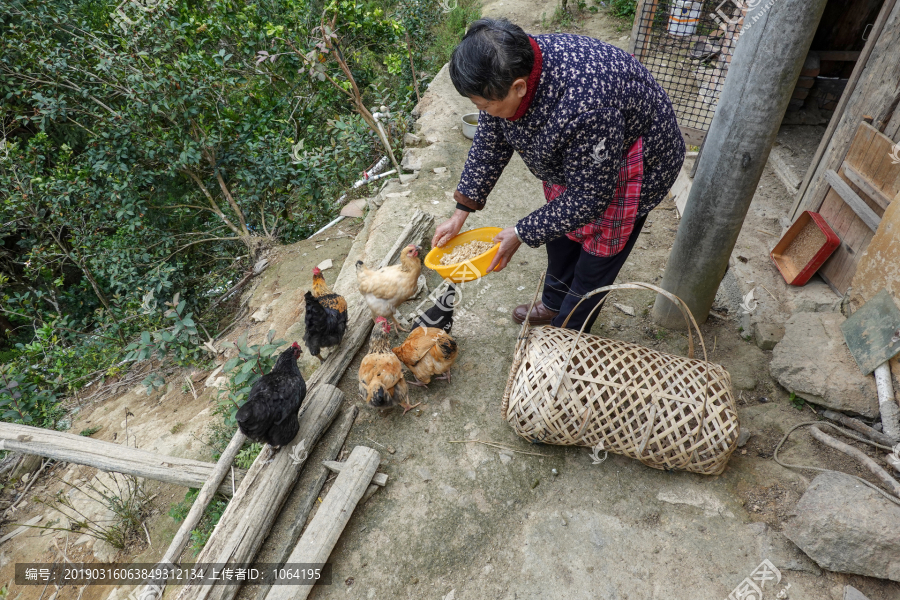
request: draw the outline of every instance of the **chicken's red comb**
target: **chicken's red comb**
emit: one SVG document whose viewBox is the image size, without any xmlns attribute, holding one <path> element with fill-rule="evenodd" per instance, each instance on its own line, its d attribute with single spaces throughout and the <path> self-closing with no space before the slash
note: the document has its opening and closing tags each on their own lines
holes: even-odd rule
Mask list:
<svg viewBox="0 0 900 600">
<path fill-rule="evenodd" d="M 291 346 L 292 349 L 300 349 L 300 346 L 298 342 L 294 342 Z"/>
<path fill-rule="evenodd" d="M 321 270 L 317 266 L 313 268 L 313 274 L 316 275 L 317 275 L 321 274 Z"/>
</svg>

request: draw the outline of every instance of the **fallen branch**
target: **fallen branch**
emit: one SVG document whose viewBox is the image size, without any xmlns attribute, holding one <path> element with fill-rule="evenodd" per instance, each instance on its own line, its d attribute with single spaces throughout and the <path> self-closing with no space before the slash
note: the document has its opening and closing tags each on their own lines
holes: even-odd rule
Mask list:
<svg viewBox="0 0 900 600">
<path fill-rule="evenodd" d="M 893 446 L 898 441 L 866 425 L 857 419 L 849 417 L 841 413 L 829 410 L 824 410 L 823 415 L 825 418 L 838 423 L 861 434 L 874 441 L 887 446 Z"/>
<path fill-rule="evenodd" d="M 854 458 L 861 463 L 881 481 L 895 496 L 900 497 L 900 482 L 896 481 L 893 477 L 873 460 L 861 451 L 824 433 L 815 426 L 811 426 L 810 431 L 811 435 L 819 442 Z"/>
<path fill-rule="evenodd" d="M 479 443 L 484 445 L 517 453 L 529 455 L 546 457 L 551 455 L 523 451 L 515 449 L 511 446 L 491 441 L 477 440 L 451 440 L 447 443 Z"/>
</svg>

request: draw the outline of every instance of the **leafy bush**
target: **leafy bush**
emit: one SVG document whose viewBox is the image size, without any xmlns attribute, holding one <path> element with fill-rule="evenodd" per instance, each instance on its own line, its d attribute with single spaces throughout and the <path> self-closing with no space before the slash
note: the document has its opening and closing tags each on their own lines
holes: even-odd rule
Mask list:
<svg viewBox="0 0 900 600">
<path fill-rule="evenodd" d="M 236 426 L 235 416 L 237 411 L 246 400 L 252 386 L 261 376 L 269 372 L 277 360 L 276 351 L 287 342 L 281 339 L 274 340 L 275 330 L 269 330 L 263 344 L 248 345 L 248 333 L 242 334 L 235 343 L 238 355 L 228 360 L 223 366 L 223 371 L 227 376 L 226 386 L 218 391 L 218 412 L 224 416 L 226 426 L 230 428 Z"/>
<path fill-rule="evenodd" d="M 609 6 L 610 12 L 615 16 L 619 18 L 625 18 L 633 21 L 636 12 L 637 0 L 609 0 Z"/>
</svg>

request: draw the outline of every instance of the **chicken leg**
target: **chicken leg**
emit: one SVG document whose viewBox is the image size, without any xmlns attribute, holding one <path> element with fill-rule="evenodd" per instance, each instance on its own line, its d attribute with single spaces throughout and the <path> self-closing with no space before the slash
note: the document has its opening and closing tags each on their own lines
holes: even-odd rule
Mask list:
<svg viewBox="0 0 900 600">
<path fill-rule="evenodd" d="M 403 413 L 404 415 L 410 410 L 422 404 L 421 403 L 421 402 L 416 403 L 415 405 L 411 405 L 406 402 L 401 401 L 399 404 L 403 409 Z"/>
</svg>

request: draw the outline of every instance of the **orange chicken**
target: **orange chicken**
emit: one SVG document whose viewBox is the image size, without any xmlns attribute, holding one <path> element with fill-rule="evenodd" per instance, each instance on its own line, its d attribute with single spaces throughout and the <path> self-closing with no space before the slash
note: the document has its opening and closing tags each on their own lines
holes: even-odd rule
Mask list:
<svg viewBox="0 0 900 600">
<path fill-rule="evenodd" d="M 373 408 L 388 408 L 399 404 L 404 410 L 404 414 L 419 404 L 413 405 L 408 404 L 408 387 L 403 375 L 401 362 L 391 351 L 389 340 L 390 325 L 384 317 L 376 317 L 368 354 L 363 358 L 358 375 L 360 396 Z"/>
<path fill-rule="evenodd" d="M 417 380 L 410 385 L 426 386 L 430 383 L 432 378 L 450 380 L 450 370 L 458 355 L 457 342 L 443 329 L 421 326 L 414 329 L 408 336 L 405 342 L 391 351 L 408 367 Z"/>
</svg>

